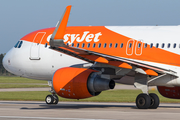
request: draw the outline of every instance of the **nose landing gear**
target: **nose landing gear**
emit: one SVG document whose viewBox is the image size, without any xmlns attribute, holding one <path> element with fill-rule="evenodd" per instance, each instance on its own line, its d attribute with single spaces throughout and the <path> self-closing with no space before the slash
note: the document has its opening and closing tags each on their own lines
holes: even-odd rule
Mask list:
<svg viewBox="0 0 180 120">
<path fill-rule="evenodd" d="M 46 104 L 50 105 L 51 104 L 58 104 L 59 100 L 59 99 L 54 90 L 52 86 L 52 81 L 48 81 L 48 85 L 51 86 L 51 91 L 50 89 L 51 95 L 47 95 L 45 99 Z"/>
<path fill-rule="evenodd" d="M 49 104 L 47 105 L 52 104 L 58 104 L 59 99 L 57 95 L 47 95 L 45 99 L 46 104 Z"/>
</svg>

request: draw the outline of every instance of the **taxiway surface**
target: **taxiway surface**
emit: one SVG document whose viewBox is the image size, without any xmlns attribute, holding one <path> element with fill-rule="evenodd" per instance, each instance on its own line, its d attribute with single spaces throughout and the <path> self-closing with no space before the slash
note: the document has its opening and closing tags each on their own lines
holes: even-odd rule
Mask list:
<svg viewBox="0 0 180 120">
<path fill-rule="evenodd" d="M 23 101 L 0 101 L 0 120 L 54 120 L 105 120 L 109 119 L 114 120 L 153 120 L 151 119 L 158 120 L 168 120 L 172 119 L 175 120 L 179 120 L 180 116 L 180 104 L 160 104 L 160 107 L 157 109 L 149 109 L 141 110 L 136 108 L 135 103 L 109 103 L 87 102 L 61 102 L 60 101 L 58 105 L 46 105 L 45 102 Z"/>
</svg>

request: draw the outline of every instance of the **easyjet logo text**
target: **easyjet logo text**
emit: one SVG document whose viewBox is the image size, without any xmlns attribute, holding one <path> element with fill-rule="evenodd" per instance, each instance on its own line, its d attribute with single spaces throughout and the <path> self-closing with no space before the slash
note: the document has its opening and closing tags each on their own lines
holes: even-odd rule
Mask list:
<svg viewBox="0 0 180 120">
<path fill-rule="evenodd" d="M 75 41 L 80 42 L 84 41 L 88 42 L 95 41 L 93 42 L 97 42 L 101 39 L 98 38 L 102 35 L 101 32 L 95 34 L 91 34 L 89 31 L 85 31 L 85 33 L 84 31 L 82 36 L 79 35 L 81 34 L 65 34 L 64 37 L 64 42 L 69 42 L 67 43 L 71 44 Z"/>
</svg>

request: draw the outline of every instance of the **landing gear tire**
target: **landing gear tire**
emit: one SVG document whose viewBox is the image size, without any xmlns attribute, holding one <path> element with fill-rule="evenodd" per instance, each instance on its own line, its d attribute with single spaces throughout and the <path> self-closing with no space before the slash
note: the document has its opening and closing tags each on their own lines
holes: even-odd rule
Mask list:
<svg viewBox="0 0 180 120">
<path fill-rule="evenodd" d="M 157 109 L 157 108 L 159 105 L 159 98 L 156 94 L 152 93 L 149 94 L 151 101 L 151 103 L 149 109 Z"/>
<path fill-rule="evenodd" d="M 140 109 L 148 109 L 151 103 L 151 100 L 149 95 L 142 93 L 138 95 L 136 99 L 136 106 Z"/>
<path fill-rule="evenodd" d="M 53 104 L 54 100 L 54 97 L 51 95 L 47 95 L 45 99 L 46 104 Z"/>
<path fill-rule="evenodd" d="M 57 95 L 52 96 L 54 97 L 54 101 L 53 104 L 58 104 L 59 99 Z"/>
</svg>

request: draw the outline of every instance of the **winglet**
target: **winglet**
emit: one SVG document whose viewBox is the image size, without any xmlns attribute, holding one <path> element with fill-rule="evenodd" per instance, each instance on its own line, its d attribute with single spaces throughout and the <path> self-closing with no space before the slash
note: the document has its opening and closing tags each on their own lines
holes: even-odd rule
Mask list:
<svg viewBox="0 0 180 120">
<path fill-rule="evenodd" d="M 68 21 L 69 16 L 71 9 L 71 5 L 67 6 L 64 13 L 61 18 L 58 22 L 54 31 L 50 39 L 50 46 L 52 47 L 56 47 L 65 46 L 64 42 L 63 41 L 63 37 L 65 33 L 66 28 Z"/>
</svg>

